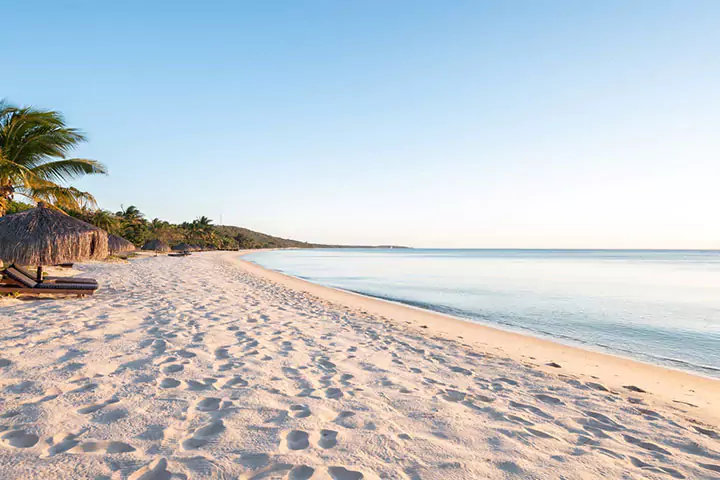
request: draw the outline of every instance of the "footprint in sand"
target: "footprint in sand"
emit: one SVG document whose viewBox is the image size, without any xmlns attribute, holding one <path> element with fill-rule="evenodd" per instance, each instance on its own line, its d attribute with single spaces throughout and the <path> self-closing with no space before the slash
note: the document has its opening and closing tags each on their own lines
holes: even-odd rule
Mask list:
<svg viewBox="0 0 720 480">
<path fill-rule="evenodd" d="M 466 396 L 466 393 L 459 391 L 451 389 L 446 389 L 441 397 L 450 402 L 459 402 L 464 400 Z"/>
<path fill-rule="evenodd" d="M 226 360 L 230 358 L 227 347 L 218 347 L 214 352 L 214 353 L 216 360 Z"/>
<path fill-rule="evenodd" d="M 310 479 L 313 475 L 315 471 L 312 467 L 303 465 L 301 466 L 296 466 L 292 468 L 288 475 L 288 480 L 306 480 Z"/>
<path fill-rule="evenodd" d="M 356 413 L 351 411 L 341 411 L 332 422 L 335 423 L 346 428 L 352 429 L 357 428 L 357 422 L 354 418 L 356 415 Z"/>
<path fill-rule="evenodd" d="M 609 390 L 603 385 L 599 383 L 593 382 L 586 382 L 586 385 L 591 388 L 597 391 L 605 392 L 609 392 Z"/>
<path fill-rule="evenodd" d="M 294 404 L 289 407 L 290 415 L 294 418 L 305 418 L 311 416 L 311 411 L 307 405 L 299 404 Z"/>
<path fill-rule="evenodd" d="M 0 368 L 3 368 L 8 366 L 11 364 L 10 360 L 2 358 L 0 358 Z"/>
<path fill-rule="evenodd" d="M 223 386 L 223 388 L 237 388 L 246 387 L 249 383 L 241 377 L 239 376 L 235 376 L 227 381 Z"/>
<path fill-rule="evenodd" d="M 306 432 L 298 430 L 291 430 L 286 436 L 286 440 L 288 449 L 293 450 L 302 450 L 308 448 L 309 444 L 309 436 Z"/>
<path fill-rule="evenodd" d="M 327 388 L 325 391 L 325 397 L 329 399 L 338 399 L 343 397 L 344 395 L 341 389 L 332 387 L 331 388 Z"/>
<path fill-rule="evenodd" d="M 564 402 L 563 402 L 559 399 L 555 397 L 543 394 L 539 394 L 534 396 L 543 403 L 554 405 L 564 405 Z"/>
<path fill-rule="evenodd" d="M 324 429 L 320 431 L 320 436 L 318 441 L 318 445 L 324 449 L 334 448 L 337 444 L 337 438 L 338 432 L 331 430 L 324 430 Z"/>
<path fill-rule="evenodd" d="M 53 436 L 50 440 L 50 445 L 40 457 L 50 457 L 67 451 L 75 446 L 80 442 L 76 439 L 76 435 L 67 433 L 63 433 Z"/>
<path fill-rule="evenodd" d="M 17 448 L 28 448 L 34 446 L 38 442 L 39 438 L 36 434 L 27 433 L 23 430 L 13 430 L 3 434 L 1 438 L 3 442 L 10 446 Z"/>
<path fill-rule="evenodd" d="M 109 405 L 119 402 L 119 399 L 113 397 L 109 399 L 104 402 L 93 404 L 87 405 L 78 409 L 77 413 L 84 415 L 94 413 L 100 410 Z"/>
<path fill-rule="evenodd" d="M 526 430 L 531 434 L 539 438 L 557 440 L 555 437 L 547 433 L 540 430 L 529 427 L 526 427 Z"/>
<path fill-rule="evenodd" d="M 331 371 L 329 372 L 335 371 L 336 367 L 336 365 L 332 362 L 325 358 L 320 358 L 317 363 L 320 368 L 326 371 Z"/>
<path fill-rule="evenodd" d="M 127 443 L 116 441 L 87 441 L 89 442 L 84 442 L 75 446 L 68 451 L 71 453 L 88 453 L 111 454 L 132 452 L 136 449 Z"/>
<path fill-rule="evenodd" d="M 708 464 L 702 463 L 697 464 L 702 467 L 711 471 L 713 471 L 720 474 L 720 465 Z"/>
<path fill-rule="evenodd" d="M 630 391 L 637 393 L 648 393 L 643 389 L 634 385 L 627 385 L 622 388 L 624 388 Z"/>
<path fill-rule="evenodd" d="M 214 411 L 218 410 L 221 401 L 219 398 L 207 397 L 198 402 L 196 406 L 196 410 L 205 412 Z"/>
<path fill-rule="evenodd" d="M 178 387 L 181 383 L 180 381 L 172 378 L 165 378 L 159 384 L 160 388 L 169 389 Z"/>
<path fill-rule="evenodd" d="M 653 443 L 644 441 L 630 435 L 625 434 L 623 437 L 625 441 L 633 445 L 636 445 L 647 450 L 657 452 L 669 456 L 673 456 L 670 452 L 659 446 Z"/>
<path fill-rule="evenodd" d="M 163 368 L 163 372 L 167 374 L 174 373 L 176 373 L 184 370 L 184 366 L 181 364 L 170 364 Z"/>
<path fill-rule="evenodd" d="M 136 471 L 128 477 L 128 480 L 169 480 L 172 475 L 167 469 L 167 460 L 164 458 L 159 458 Z"/>
<path fill-rule="evenodd" d="M 92 420 L 95 423 L 106 424 L 110 424 L 127 417 L 128 415 L 128 411 L 122 408 L 104 411 L 100 416 Z"/>
<path fill-rule="evenodd" d="M 152 344 L 151 348 L 154 356 L 158 356 L 161 355 L 165 352 L 167 348 L 167 344 L 164 340 L 160 339 L 156 339 Z"/>
<path fill-rule="evenodd" d="M 203 383 L 195 380 L 186 380 L 187 389 L 193 391 L 200 391 L 210 389 L 216 381 L 216 379 L 203 379 Z"/>
<path fill-rule="evenodd" d="M 364 478 L 363 474 L 359 472 L 349 470 L 344 467 L 335 466 L 328 468 L 328 472 L 333 480 L 360 480 Z"/>
<path fill-rule="evenodd" d="M 189 437 L 182 441 L 182 447 L 186 450 L 190 450 L 199 448 L 207 444 L 215 437 L 224 431 L 225 427 L 222 420 L 218 420 L 206 424 L 200 427 Z"/>
<path fill-rule="evenodd" d="M 176 352 L 174 352 L 174 355 L 176 355 L 180 357 L 188 359 L 188 358 L 192 358 L 198 356 L 194 353 L 186 350 L 180 350 Z"/>
<path fill-rule="evenodd" d="M 467 376 L 471 376 L 472 374 L 473 373 L 469 370 L 462 367 L 456 366 L 452 366 L 451 365 L 450 370 L 455 373 L 460 373 Z"/>
</svg>

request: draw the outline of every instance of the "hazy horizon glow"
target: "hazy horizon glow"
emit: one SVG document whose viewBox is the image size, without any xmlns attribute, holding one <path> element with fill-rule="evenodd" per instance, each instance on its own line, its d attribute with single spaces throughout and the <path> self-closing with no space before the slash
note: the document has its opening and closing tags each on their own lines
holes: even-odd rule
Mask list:
<svg viewBox="0 0 720 480">
<path fill-rule="evenodd" d="M 149 216 L 177 222 L 205 215 L 223 223 L 310 242 L 356 244 L 398 244 L 422 247 L 580 248 L 720 248 L 720 56 L 719 3 L 711 0 L 578 2 L 569 0 L 500 2 L 372 1 L 353 3 L 315 0 L 307 2 L 122 2 L 17 2 L 4 8 L 4 74 L 0 79 L 0 99 L 63 111 L 70 125 L 85 129 L 91 141 L 76 155 L 101 160 L 110 167 L 111 176 L 80 181 L 77 186 L 95 193 L 101 207 L 113 211 L 133 203 Z"/>
</svg>

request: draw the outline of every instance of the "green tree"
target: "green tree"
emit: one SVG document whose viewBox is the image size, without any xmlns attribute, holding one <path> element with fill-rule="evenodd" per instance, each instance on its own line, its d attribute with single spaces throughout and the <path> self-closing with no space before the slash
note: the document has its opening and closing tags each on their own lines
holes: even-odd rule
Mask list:
<svg viewBox="0 0 720 480">
<path fill-rule="evenodd" d="M 24 202 L 10 201 L 6 213 L 11 214 L 17 213 L 33 208 L 33 206 Z"/>
<path fill-rule="evenodd" d="M 121 222 L 120 218 L 111 212 L 106 210 L 96 210 L 90 217 L 88 222 L 110 233 L 115 234 L 121 233 Z"/>
<path fill-rule="evenodd" d="M 78 158 L 68 158 L 68 154 L 87 138 L 76 129 L 67 127 L 63 117 L 59 112 L 39 110 L 31 107 L 17 107 L 0 100 L 0 216 L 5 214 L 14 196 L 19 195 L 34 201 L 44 201 L 64 209 L 80 209 L 85 206 L 95 205 L 95 200 L 92 195 L 69 186 L 67 182 L 86 175 L 107 173 L 105 166 L 96 161 Z"/>
<path fill-rule="evenodd" d="M 150 239 L 150 232 L 147 221 L 143 213 L 135 205 L 131 205 L 125 208 L 121 205 L 121 210 L 116 213 L 116 216 L 120 218 L 120 228 L 121 236 L 125 238 L 137 246 L 141 246 L 146 240 Z"/>
<path fill-rule="evenodd" d="M 211 219 L 205 216 L 201 216 L 193 222 L 195 232 L 201 243 L 206 246 L 210 245 L 214 245 L 215 237 L 215 227 L 214 227 Z"/>
<path fill-rule="evenodd" d="M 135 223 L 139 223 L 143 221 L 145 216 L 135 205 L 131 205 L 125 208 L 121 204 L 121 210 L 116 213 L 116 215 L 123 218 L 126 222 Z"/>
</svg>

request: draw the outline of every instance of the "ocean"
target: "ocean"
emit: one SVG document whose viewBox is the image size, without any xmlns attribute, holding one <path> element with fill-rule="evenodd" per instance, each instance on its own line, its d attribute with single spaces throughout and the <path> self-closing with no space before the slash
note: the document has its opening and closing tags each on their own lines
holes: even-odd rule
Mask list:
<svg viewBox="0 0 720 480">
<path fill-rule="evenodd" d="M 473 322 L 554 340 L 563 343 L 622 356 L 720 379 L 720 251 L 600 250 L 380 249 L 313 249 L 308 250 L 284 250 L 253 253 L 244 258 L 264 267 L 320 284 L 439 312 Z"/>
</svg>

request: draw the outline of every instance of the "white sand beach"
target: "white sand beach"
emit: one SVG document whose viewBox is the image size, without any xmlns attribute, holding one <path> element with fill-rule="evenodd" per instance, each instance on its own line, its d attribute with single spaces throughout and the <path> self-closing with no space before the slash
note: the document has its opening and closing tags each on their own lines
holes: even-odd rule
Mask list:
<svg viewBox="0 0 720 480">
<path fill-rule="evenodd" d="M 125 263 L 89 263 L 78 267 L 102 285 L 92 298 L 54 300 L 0 299 L 0 478 L 5 479 L 315 479 L 441 479 L 720 478 L 720 381 L 714 380 L 480 326 L 428 312 L 310 284 L 242 261 L 237 253 L 199 253 L 186 258 L 148 257 Z"/>
</svg>

